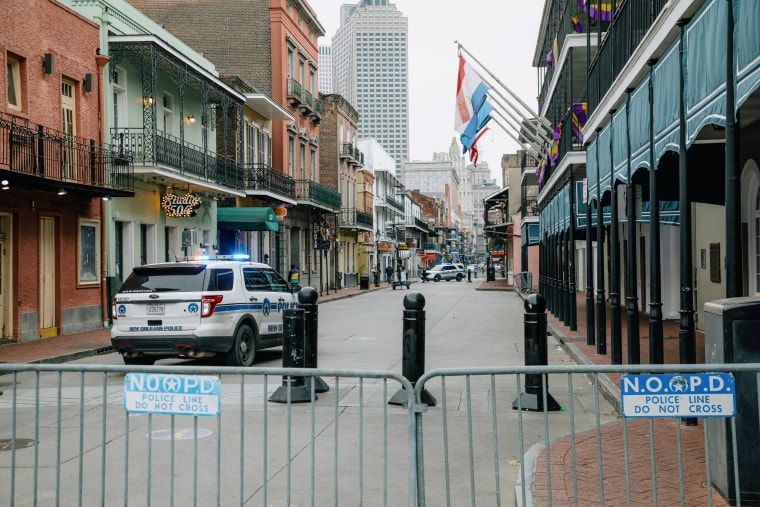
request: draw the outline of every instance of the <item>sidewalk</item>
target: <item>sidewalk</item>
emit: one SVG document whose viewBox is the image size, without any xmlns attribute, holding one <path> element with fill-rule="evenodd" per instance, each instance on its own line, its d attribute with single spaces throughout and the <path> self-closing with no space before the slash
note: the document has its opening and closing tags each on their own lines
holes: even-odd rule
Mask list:
<svg viewBox="0 0 760 507">
<path fill-rule="evenodd" d="M 653 505 L 652 452 L 650 441 L 654 442 L 657 503 L 661 505 L 681 505 L 678 456 L 677 425 L 681 428 L 681 451 L 684 480 L 684 505 L 708 505 L 708 494 L 705 456 L 704 419 L 698 419 L 698 425 L 687 427 L 677 418 L 627 419 L 627 451 L 623 436 L 624 421 L 603 426 L 600 431 L 601 446 L 598 445 L 596 429 L 575 433 L 575 465 L 579 505 L 601 505 L 600 491 L 599 450 L 601 447 L 604 505 L 627 505 L 625 458 L 627 452 L 631 502 L 636 505 Z M 555 316 L 547 312 L 549 331 L 578 364 L 611 365 L 609 304 L 607 307 L 607 354 L 597 354 L 596 345 L 586 345 L 585 295 L 578 293 L 576 300 L 578 319 L 578 331 L 573 331 Z M 566 435 L 552 442 L 549 447 L 551 470 L 551 497 L 553 505 L 574 505 L 573 461 L 571 435 Z M 533 500 L 536 505 L 548 505 L 546 452 L 544 448 L 536 457 Z M 665 364 L 679 364 L 678 321 L 664 321 Z M 620 389 L 620 375 L 608 374 L 599 379 L 599 391 L 621 412 Z M 649 364 L 648 337 L 648 314 L 640 313 L 641 364 Z M 622 351 L 623 363 L 627 363 L 627 334 L 625 312 L 623 307 L 622 320 Z M 697 362 L 704 362 L 704 333 L 697 331 Z M 712 506 L 725 506 L 729 504 L 712 488 Z"/>
<path fill-rule="evenodd" d="M 111 352 L 110 328 L 102 328 L 93 330 L 21 343 L 10 342 L 5 344 L 0 341 L 0 363 L 61 363 L 78 359 Z M 379 288 L 370 283 L 370 290 L 361 290 L 358 286 L 325 292 L 318 297 L 318 302 L 322 303 L 356 296 L 378 290 L 391 289 L 387 283 L 381 282 Z M 417 280 L 412 280 L 413 284 Z"/>
</svg>

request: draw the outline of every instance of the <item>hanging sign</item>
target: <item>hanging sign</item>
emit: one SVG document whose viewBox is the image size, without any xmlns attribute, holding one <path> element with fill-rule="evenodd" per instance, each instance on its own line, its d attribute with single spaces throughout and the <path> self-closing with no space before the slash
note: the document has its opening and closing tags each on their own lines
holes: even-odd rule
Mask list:
<svg viewBox="0 0 760 507">
<path fill-rule="evenodd" d="M 391 242 L 378 241 L 377 246 L 378 251 L 383 252 L 391 252 L 393 251 L 392 244 Z"/>
<path fill-rule="evenodd" d="M 276 218 L 277 222 L 284 222 L 285 218 L 287 215 L 287 209 L 284 204 L 279 206 L 273 207 L 272 209 Z"/>
<path fill-rule="evenodd" d="M 188 193 L 182 197 L 172 193 L 164 194 L 161 205 L 165 212 L 167 217 L 194 217 L 196 214 L 196 210 L 201 204 L 201 199 L 194 194 Z"/>
<path fill-rule="evenodd" d="M 315 221 L 313 228 L 313 248 L 319 250 L 329 250 L 331 247 L 331 242 L 337 240 L 332 234 L 333 225 L 322 217 Z"/>
</svg>

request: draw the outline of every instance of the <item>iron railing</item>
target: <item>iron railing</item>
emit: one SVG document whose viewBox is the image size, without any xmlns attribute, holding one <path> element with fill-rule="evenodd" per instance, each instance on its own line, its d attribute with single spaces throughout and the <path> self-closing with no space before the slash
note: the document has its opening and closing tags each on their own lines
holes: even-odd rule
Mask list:
<svg viewBox="0 0 760 507">
<path fill-rule="evenodd" d="M 373 226 L 373 214 L 360 211 L 355 208 L 343 208 L 341 211 L 341 226 L 348 227 L 352 226 L 356 227 L 357 226 L 371 230 Z"/>
<path fill-rule="evenodd" d="M 428 228 L 428 223 L 423 220 L 417 217 L 414 217 L 413 225 L 418 228 L 422 230 L 423 232 L 427 232 Z"/>
<path fill-rule="evenodd" d="M 0 113 L 0 168 L 16 173 L 43 178 L 52 182 L 71 183 L 100 188 L 104 190 L 134 191 L 134 171 L 132 154 L 126 149 L 117 153 L 106 145 L 100 145 L 94 140 L 69 135 L 23 119 Z"/>
<path fill-rule="evenodd" d="M 245 183 L 245 189 L 249 190 L 268 191 L 278 195 L 292 199 L 296 196 L 294 179 L 276 170 L 270 166 L 262 163 L 250 163 L 245 165 L 245 172 L 246 176 Z"/>
<path fill-rule="evenodd" d="M 315 98 L 314 103 L 314 109 L 312 113 L 312 116 L 317 119 L 321 119 L 324 113 L 324 107 L 321 101 Z"/>
<path fill-rule="evenodd" d="M 588 113 L 590 117 L 598 105 L 610 89 L 624 67 L 669 0 L 652 0 L 647 2 L 626 1 L 619 7 L 614 16 L 613 20 L 598 47 L 598 51 L 590 63 L 588 77 Z"/>
<path fill-rule="evenodd" d="M 385 195 L 385 200 L 388 205 L 402 212 L 404 211 L 404 209 L 403 204 L 392 196 L 388 194 Z"/>
<path fill-rule="evenodd" d="M 429 250 L 440 251 L 440 244 L 439 244 L 435 242 L 423 242 L 422 245 L 423 250 Z"/>
<path fill-rule="evenodd" d="M 314 100 L 312 94 L 308 90 L 302 89 L 302 101 L 301 106 L 304 110 L 305 113 L 309 113 L 313 111 L 314 105 Z"/>
<path fill-rule="evenodd" d="M 287 83 L 287 97 L 290 102 L 294 104 L 299 104 L 302 99 L 302 88 L 299 82 L 292 78 L 288 78 Z"/>
<path fill-rule="evenodd" d="M 340 156 L 344 158 L 353 159 L 354 155 L 354 151 L 353 144 L 351 143 L 342 143 L 341 146 L 340 152 Z"/>
<path fill-rule="evenodd" d="M 359 166 L 363 166 L 364 164 L 364 155 L 358 148 L 354 148 L 353 157 L 353 159 L 355 163 L 355 165 Z"/>
<path fill-rule="evenodd" d="M 112 128 L 111 132 L 113 145 L 119 153 L 125 151 L 133 154 L 135 164 L 150 165 L 160 164 L 174 170 L 179 174 L 236 188 L 244 188 L 244 170 L 234 159 L 202 148 L 160 131 L 153 134 L 146 132 L 144 128 Z M 147 136 L 152 137 L 152 142 L 147 142 Z"/>
<path fill-rule="evenodd" d="M 523 200 L 522 213 L 523 216 L 538 216 L 540 215 L 538 207 L 538 202 L 537 197 L 528 197 Z"/>
<path fill-rule="evenodd" d="M 296 180 L 296 199 L 310 201 L 316 204 L 322 205 L 338 211 L 341 207 L 341 197 L 339 193 L 314 181 L 308 180 Z"/>
</svg>

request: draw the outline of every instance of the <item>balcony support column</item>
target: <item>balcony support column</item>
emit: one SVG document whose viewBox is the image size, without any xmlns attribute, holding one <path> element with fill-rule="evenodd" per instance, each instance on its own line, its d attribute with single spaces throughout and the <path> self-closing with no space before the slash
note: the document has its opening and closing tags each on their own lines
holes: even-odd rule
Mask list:
<svg viewBox="0 0 760 507">
<path fill-rule="evenodd" d="M 635 189 L 632 178 L 630 135 L 627 135 L 627 156 L 628 166 L 626 190 L 627 246 L 627 265 L 626 269 L 627 281 L 627 292 L 626 296 L 627 320 L 628 364 L 640 364 L 640 344 L 637 279 L 637 244 L 635 202 Z M 630 95 L 632 91 L 630 88 L 627 92 L 626 125 L 629 126 L 630 118 Z"/>
<path fill-rule="evenodd" d="M 596 151 L 596 159 L 597 181 L 599 186 L 597 200 L 597 354 L 603 355 L 607 355 L 606 316 L 606 306 L 604 266 L 604 242 L 605 234 L 603 220 L 603 194 L 601 186 L 601 169 L 599 165 L 599 148 Z M 597 140 L 599 135 L 597 131 Z"/>
<path fill-rule="evenodd" d="M 650 110 L 649 137 L 650 145 L 649 149 L 650 167 L 649 171 L 650 229 L 650 305 L 649 330 L 650 364 L 664 364 L 664 350 L 661 293 L 660 229 L 659 216 L 659 199 L 657 193 L 657 186 L 656 163 L 654 152 L 654 145 L 653 108 L 652 66 L 655 62 L 649 61 L 650 73 L 649 90 Z"/>
<path fill-rule="evenodd" d="M 577 331 L 577 317 L 576 294 L 576 280 L 575 257 L 575 230 L 576 226 L 575 215 L 575 178 L 570 176 L 569 200 L 570 210 L 568 236 L 568 256 L 569 262 L 568 266 L 569 276 L 569 292 L 570 330 Z"/>
</svg>

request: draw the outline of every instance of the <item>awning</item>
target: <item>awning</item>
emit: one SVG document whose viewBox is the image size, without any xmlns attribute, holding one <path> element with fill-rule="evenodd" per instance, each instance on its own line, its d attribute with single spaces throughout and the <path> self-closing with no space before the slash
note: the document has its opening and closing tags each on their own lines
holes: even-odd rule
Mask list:
<svg viewBox="0 0 760 507">
<path fill-rule="evenodd" d="M 439 233 L 431 229 L 428 229 L 427 234 L 433 236 L 439 237 L 440 235 Z"/>
<path fill-rule="evenodd" d="M 217 228 L 221 230 L 264 231 L 278 231 L 278 224 L 276 218 L 272 209 L 267 207 L 227 207 L 223 208 L 217 208 Z"/>
</svg>

